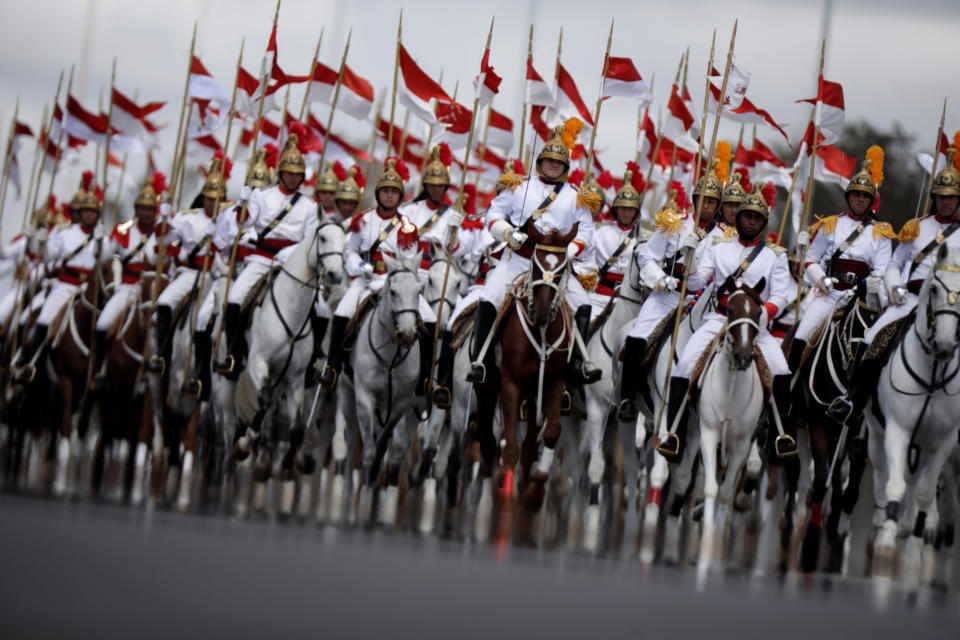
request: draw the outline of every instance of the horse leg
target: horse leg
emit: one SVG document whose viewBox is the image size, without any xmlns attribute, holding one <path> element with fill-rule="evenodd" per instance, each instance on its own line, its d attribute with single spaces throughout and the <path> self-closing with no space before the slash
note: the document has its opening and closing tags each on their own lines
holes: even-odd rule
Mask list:
<svg viewBox="0 0 960 640">
<path fill-rule="evenodd" d="M 605 420 L 616 423 L 616 414 L 606 415 L 610 408 L 593 389 L 587 391 L 587 419 L 584 427 L 587 440 L 587 455 L 588 459 L 587 472 L 589 487 L 588 501 L 584 511 L 583 523 L 582 546 L 587 552 L 594 552 L 598 549 L 601 511 L 601 485 L 605 470 L 605 457 L 602 449 L 603 427 Z"/>
<path fill-rule="evenodd" d="M 809 515 L 801 549 L 801 570 L 806 573 L 811 573 L 816 570 L 821 538 L 823 502 L 828 488 L 827 468 L 830 451 L 831 437 L 827 428 L 821 422 L 813 420 L 808 426 L 810 439 L 810 450 L 814 465 L 814 472 L 809 504 Z"/>
<path fill-rule="evenodd" d="M 883 490 L 886 501 L 885 518 L 876 537 L 874 552 L 874 575 L 892 576 L 896 543 L 903 500 L 907 489 L 906 478 L 906 459 L 909 442 L 909 431 L 896 422 L 892 417 L 888 417 L 884 435 L 883 445 L 887 464 L 887 481 Z"/>
<path fill-rule="evenodd" d="M 183 441 L 183 452 L 180 467 L 180 481 L 176 504 L 176 509 L 182 513 L 189 511 L 193 481 L 193 472 L 196 459 L 200 410 L 199 404 L 189 419 L 185 431 Z"/>
<path fill-rule="evenodd" d="M 717 479 L 717 452 L 719 444 L 719 430 L 712 425 L 701 424 L 700 435 L 700 451 L 703 465 L 704 481 L 704 503 L 702 519 L 702 528 L 697 570 L 698 579 L 703 580 L 710 569 L 714 559 L 716 503 L 719 489 Z M 677 494 L 682 496 L 682 488 L 676 487 Z"/>
<path fill-rule="evenodd" d="M 60 417 L 60 427 L 57 439 L 55 477 L 53 485 L 54 496 L 63 497 L 67 492 L 71 460 L 76 453 L 78 439 L 72 431 L 73 382 L 68 376 L 61 376 L 58 381 L 59 396 L 61 412 Z"/>
<path fill-rule="evenodd" d="M 952 452 L 953 446 L 945 444 L 938 447 L 933 447 L 921 454 L 928 456 L 917 473 L 916 480 L 915 498 L 918 510 L 911 536 L 908 540 L 904 555 L 905 581 L 912 586 L 922 585 L 927 586 L 932 584 L 936 557 L 935 545 L 939 518 L 936 501 L 937 482 L 944 464 Z"/>
<path fill-rule="evenodd" d="M 501 373 L 502 377 L 501 388 L 501 406 L 503 418 L 503 437 L 505 442 L 501 454 L 501 464 L 503 472 L 503 480 L 498 492 L 501 498 L 501 506 L 498 519 L 497 536 L 500 541 L 507 541 L 513 528 L 513 516 L 514 474 L 519 457 L 518 434 L 519 404 L 521 399 L 519 387 L 504 367 Z"/>
</svg>

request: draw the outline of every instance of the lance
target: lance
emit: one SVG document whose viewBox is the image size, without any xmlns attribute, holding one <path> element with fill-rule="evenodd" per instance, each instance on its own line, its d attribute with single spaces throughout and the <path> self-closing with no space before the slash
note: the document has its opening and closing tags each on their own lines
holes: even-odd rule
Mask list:
<svg viewBox="0 0 960 640">
<path fill-rule="evenodd" d="M 643 129 L 643 125 L 649 113 L 650 103 L 638 106 L 637 140 L 639 142 Z M 635 162 L 639 163 L 641 159 L 642 153 L 639 143 L 638 146 L 635 158 Z M 655 81 L 655 73 L 651 75 L 651 81 L 649 87 L 652 94 Z"/>
<path fill-rule="evenodd" d="M 394 125 L 398 77 L 400 51 L 402 44 L 402 9 L 401 7 L 398 23 L 398 31 L 395 56 L 395 63 L 393 75 L 393 83 L 391 99 L 391 105 L 387 139 L 388 151 L 389 156 L 389 148 L 392 143 L 392 137 Z"/>
<path fill-rule="evenodd" d="M 315 52 L 311 65 L 310 73 L 299 115 L 299 120 L 304 123 L 307 110 L 310 92 L 312 87 L 313 79 L 318 61 L 318 57 L 324 33 L 324 27 L 321 27 L 321 31 L 316 45 Z"/>
<path fill-rule="evenodd" d="M 606 76 L 609 66 L 609 54 L 612 42 L 612 34 L 614 25 L 614 21 L 612 18 L 606 48 L 600 85 L 600 90 L 595 108 L 594 121 L 594 126 L 592 127 L 583 182 L 585 187 L 589 179 L 592 164 L 596 134 L 599 122 L 599 118 L 602 104 Z"/>
<path fill-rule="evenodd" d="M 48 118 L 48 108 L 45 104 L 43 111 L 31 165 L 31 170 L 29 183 L 25 195 L 25 205 L 21 231 L 24 229 L 30 213 L 31 197 L 35 190 L 37 174 L 37 167 L 42 161 L 45 156 L 47 134 L 45 128 Z M 63 73 L 61 70 L 61 80 Z"/>
<path fill-rule="evenodd" d="M 485 159 L 490 122 L 492 114 L 492 105 L 493 99 L 491 98 L 490 102 L 487 106 L 486 119 L 480 145 L 476 150 L 476 154 L 479 160 L 479 163 L 475 172 L 474 181 L 474 186 L 478 188 L 483 170 L 483 166 Z"/>
<path fill-rule="evenodd" d="M 524 82 L 524 99 L 522 107 L 522 113 L 520 123 L 520 135 L 518 153 L 522 160 L 522 156 L 524 151 L 524 144 L 525 130 L 527 125 L 526 120 L 528 105 L 528 97 L 526 94 L 526 87 Z M 533 29 L 533 24 L 531 23 L 529 28 L 528 47 L 528 64 L 532 57 Z"/>
<path fill-rule="evenodd" d="M 195 386 L 192 380 L 188 377 L 191 364 L 196 327 L 200 306 L 200 296 L 204 290 L 206 278 L 212 263 L 212 237 L 207 237 L 205 244 L 205 257 L 198 282 L 197 293 L 197 302 L 194 306 L 190 326 L 190 339 L 187 345 L 187 352 L 184 364 L 182 393 L 193 395 L 198 399 L 202 393 L 202 384 L 198 379 Z M 242 62 L 245 39 L 242 39 L 237 62 L 237 72 L 231 98 L 231 103 L 228 112 L 228 122 L 224 145 L 224 150 L 228 148 L 231 137 L 238 83 Z M 221 193 L 219 189 L 215 197 L 214 214 L 216 222 L 221 214 Z M 253 166 L 251 162 L 248 173 L 252 171 Z M 223 177 L 226 167 L 221 167 Z M 227 275 L 228 279 L 232 274 L 232 270 Z M 255 145 L 255 141 L 251 141 Z"/>
<path fill-rule="evenodd" d="M 687 287 L 687 277 L 689 273 L 695 251 L 691 251 L 686 258 L 685 263 L 684 277 L 681 284 L 678 306 L 675 315 L 671 344 L 664 383 L 656 419 L 654 423 L 655 434 L 659 434 L 659 427 L 663 412 L 666 398 L 669 392 L 670 379 L 676 348 L 679 327 L 681 323 Z M 717 111 L 714 122 L 708 156 L 708 166 L 713 159 L 720 118 L 723 108 L 723 98 L 725 94 L 735 43 L 738 21 L 735 21 L 732 34 L 725 68 Z M 703 199 L 702 195 L 695 203 L 695 212 L 694 223 L 698 225 Z M 667 433 L 673 433 L 673 425 L 667 425 Z M 707 75 L 709 76 L 712 69 L 712 54 Z M 701 149 L 702 147 L 703 131 L 701 131 Z"/>
<path fill-rule="evenodd" d="M 939 127 L 932 157 L 932 165 L 929 177 L 931 185 L 936 176 L 940 148 L 944 125 L 947 100 L 945 96 Z M 921 212 L 929 211 L 930 205 L 930 190 L 926 186 L 926 175 L 921 183 L 921 192 L 918 201 L 918 207 L 914 219 L 918 218 Z M 922 209 L 921 207 L 921 201 L 923 204 Z"/>
<path fill-rule="evenodd" d="M 448 256 L 446 263 L 441 290 L 440 302 L 434 331 L 430 365 L 424 396 L 428 401 L 432 392 L 433 374 L 436 363 L 437 349 L 444 307 L 444 303 L 450 269 L 452 261 L 452 256 Z M 461 171 L 456 210 L 463 211 L 464 206 L 464 188 L 469 165 L 470 150 L 472 145 L 480 96 L 480 87 L 478 86 L 471 115 L 471 119 L 466 148 L 464 152 L 464 167 Z M 446 252 L 451 253 L 458 237 L 452 229 Z M 489 51 L 494 23 L 492 17 L 484 51 Z"/>
<path fill-rule="evenodd" d="M 673 180 L 674 170 L 676 164 L 677 154 L 677 147 L 674 142 L 670 167 L 667 182 L 669 184 Z M 679 87 L 680 79 L 685 66 L 686 52 L 681 54 L 681 58 L 675 78 L 674 86 Z"/>
<path fill-rule="evenodd" d="M 811 143 L 810 168 L 807 184 L 805 199 L 799 229 L 808 230 L 809 213 L 812 207 L 816 155 L 819 143 L 819 129 L 818 124 L 814 119 L 813 137 Z M 798 277 L 796 303 L 794 314 L 794 322 L 796 326 L 799 322 L 800 303 L 802 299 L 802 293 L 806 248 L 801 246 L 798 250 Z M 822 77 L 824 64 L 825 50 L 825 38 L 821 43 L 818 79 Z M 815 103 L 813 110 L 817 109 Z"/>
<path fill-rule="evenodd" d="M 10 134 L 7 141 L 6 152 L 4 158 L 2 173 L 2 186 L 0 186 L 0 221 L 2 219 L 9 180 L 10 159 L 13 153 L 13 141 L 15 136 L 19 107 L 19 92 L 16 98 L 15 108 L 13 117 L 10 128 Z"/>
<path fill-rule="evenodd" d="M 179 173 L 178 164 L 181 142 L 181 138 L 186 136 L 184 129 L 184 116 L 187 105 L 188 97 L 189 79 L 195 48 L 197 24 L 195 20 L 190 51 L 184 85 L 184 89 L 179 120 L 178 124 L 176 142 L 174 146 L 173 161 L 173 165 L 170 172 L 168 190 L 168 196 L 171 200 L 176 188 L 177 178 Z"/>
<path fill-rule="evenodd" d="M 802 144 L 798 151 L 790 186 L 787 195 L 787 200 L 778 231 L 778 240 L 777 245 L 784 246 L 783 238 L 785 231 L 786 223 L 789 219 L 792 203 L 792 196 L 795 189 L 801 156 L 802 148 Z M 808 125 L 813 122 L 815 110 L 815 105 L 811 110 Z"/>
<path fill-rule="evenodd" d="M 323 137 L 321 153 L 317 172 L 318 176 L 322 172 L 324 164 L 325 155 L 333 121 L 346 64 L 347 55 L 349 50 L 352 33 L 352 26 L 349 31 L 335 86 L 325 131 Z"/>
<path fill-rule="evenodd" d="M 103 188 L 105 194 L 107 187 L 107 174 L 109 163 L 109 152 L 111 137 L 111 125 L 114 102 L 113 95 L 115 83 L 116 69 L 116 64 L 117 60 L 114 56 L 112 65 L 110 91 L 110 95 L 108 111 L 106 138 L 104 148 L 103 179 Z M 118 185 L 118 193 L 120 187 Z"/>
<path fill-rule="evenodd" d="M 54 158 L 54 162 L 47 196 L 44 202 L 48 202 L 52 194 L 62 152 L 61 147 L 64 135 L 65 113 L 61 120 L 56 147 L 56 152 Z M 67 93 L 68 99 L 72 88 L 73 75 L 74 69 L 72 64 L 68 82 Z M 51 127 L 52 125 L 53 115 L 51 118 Z M 38 177 L 38 187 L 40 181 Z M 58 84 L 58 93 L 59 91 L 59 82 Z M 55 101 L 55 109 L 57 104 Z"/>
<path fill-rule="evenodd" d="M 420 171 L 421 175 L 425 170 L 430 157 L 431 143 L 433 136 L 434 125 L 431 121 L 428 128 L 428 133 L 424 147 L 425 147 L 421 162 Z M 438 82 L 442 87 L 443 77 L 443 69 L 441 68 L 439 76 Z M 430 103 L 435 107 L 438 102 L 433 98 Z M 456 102 L 456 96 L 454 95 L 453 101 Z"/>
<path fill-rule="evenodd" d="M 715 28 L 711 45 L 710 60 L 707 67 L 705 92 L 702 116 L 701 133 L 699 137 L 697 158 L 693 180 L 693 188 L 695 189 L 700 176 L 703 148 L 703 139 L 706 128 L 709 99 L 711 92 L 711 87 L 710 78 L 713 68 L 713 62 L 715 50 L 716 30 Z M 699 214 L 700 208 L 698 203 L 697 210 L 697 223 L 699 223 Z M 718 103 L 723 102 L 723 94 L 721 94 L 721 98 Z M 712 160 L 713 149 L 710 150 Z M 721 109 L 718 106 L 718 115 Z M 706 170 L 709 171 L 709 163 Z"/>
<path fill-rule="evenodd" d="M 373 124 L 370 141 L 368 147 L 368 154 L 369 158 L 366 175 L 366 184 L 370 184 L 373 170 L 376 164 L 375 155 L 376 142 L 379 130 L 382 120 L 382 113 L 386 95 L 386 86 L 379 93 L 375 110 L 375 116 L 373 120 Z M 369 193 L 365 193 L 365 199 Z M 389 154 L 389 145 L 388 147 L 388 156 Z"/>
<path fill-rule="evenodd" d="M 248 201 L 244 200 L 241 205 L 237 218 L 237 232 L 233 241 L 228 267 L 226 284 L 221 313 L 221 319 L 225 317 L 240 238 L 246 230 L 243 223 L 246 222 Z M 261 98 L 259 102 L 257 116 L 254 129 L 254 136 L 251 142 L 251 152 L 249 164 L 252 166 L 255 161 L 257 149 L 257 145 L 263 113 L 263 106 L 267 83 L 267 73 L 261 80 L 260 94 Z M 222 320 L 218 328 L 213 354 L 215 359 L 218 355 L 225 324 Z M 277 23 L 281 0 L 277 0 L 273 24 L 274 28 Z"/>
</svg>

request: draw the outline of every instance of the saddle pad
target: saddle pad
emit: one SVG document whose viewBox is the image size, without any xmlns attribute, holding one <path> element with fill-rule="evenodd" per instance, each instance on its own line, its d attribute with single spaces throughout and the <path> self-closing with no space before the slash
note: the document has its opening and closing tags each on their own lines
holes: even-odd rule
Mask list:
<svg viewBox="0 0 960 640">
<path fill-rule="evenodd" d="M 241 307 L 241 315 L 248 314 L 249 311 L 261 305 L 268 291 L 280 268 L 279 266 L 273 266 L 269 272 L 258 282 L 258 284 L 249 291 Z"/>
<path fill-rule="evenodd" d="M 371 293 L 361 300 L 356 311 L 347 324 L 344 335 L 344 350 L 351 350 L 355 341 L 356 337 L 366 318 L 375 307 L 379 301 L 379 295 L 376 293 Z"/>
<path fill-rule="evenodd" d="M 81 294 L 85 292 L 87 284 L 85 283 L 75 289 L 71 296 L 63 306 L 53 321 L 49 326 L 48 335 L 53 337 L 50 341 L 49 345 L 50 351 L 54 350 L 58 347 L 63 336 L 67 329 L 69 322 L 69 315 L 73 313 L 73 308 L 80 300 Z"/>
<path fill-rule="evenodd" d="M 475 312 L 477 307 L 477 302 L 474 302 L 463 309 L 461 313 L 454 321 L 451 332 L 452 338 L 450 345 L 452 351 L 454 352 L 462 346 L 469 335 L 474 329 L 476 322 Z"/>
<path fill-rule="evenodd" d="M 833 323 L 841 321 L 844 317 L 849 309 L 849 304 L 836 309 L 831 316 L 825 319 L 815 330 L 810 337 L 801 358 L 800 367 L 802 368 L 815 351 L 828 326 Z"/>
<path fill-rule="evenodd" d="M 890 323 L 884 327 L 879 331 L 863 356 L 863 360 L 881 360 L 885 361 L 888 354 L 899 341 L 901 330 L 907 320 L 913 321 L 916 312 L 914 312 L 904 317 Z"/>
<path fill-rule="evenodd" d="M 651 366 L 665 339 L 668 335 L 672 336 L 672 327 L 676 316 L 675 311 L 670 311 L 657 325 L 651 334 L 646 346 L 646 350 L 641 362 L 641 367 L 645 369 Z"/>
</svg>

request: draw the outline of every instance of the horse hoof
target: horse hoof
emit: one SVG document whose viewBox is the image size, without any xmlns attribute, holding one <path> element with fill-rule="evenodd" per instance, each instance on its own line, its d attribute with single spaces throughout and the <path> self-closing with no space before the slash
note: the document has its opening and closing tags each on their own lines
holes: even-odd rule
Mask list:
<svg viewBox="0 0 960 640">
<path fill-rule="evenodd" d="M 193 460 L 194 456 L 193 451 L 186 451 L 181 462 L 181 474 L 179 490 L 177 501 L 177 510 L 183 513 L 189 509 L 192 483 Z"/>
<path fill-rule="evenodd" d="M 381 525 L 385 527 L 392 528 L 395 524 L 397 515 L 398 487 L 395 485 L 388 485 L 383 491 L 381 496 L 379 520 Z"/>
<path fill-rule="evenodd" d="M 284 516 L 288 516 L 292 515 L 295 496 L 296 485 L 294 479 L 286 479 L 281 482 L 280 514 Z"/>
<path fill-rule="evenodd" d="M 436 496 L 437 482 L 435 478 L 429 477 L 424 480 L 422 487 L 421 508 L 419 526 L 418 528 L 421 534 L 427 534 L 432 532 L 435 518 L 437 495 Z"/>
</svg>

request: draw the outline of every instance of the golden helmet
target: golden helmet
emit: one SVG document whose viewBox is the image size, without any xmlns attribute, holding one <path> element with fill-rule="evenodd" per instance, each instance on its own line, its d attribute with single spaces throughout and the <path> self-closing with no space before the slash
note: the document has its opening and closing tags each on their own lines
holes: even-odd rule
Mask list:
<svg viewBox="0 0 960 640">
<path fill-rule="evenodd" d="M 954 157 L 957 153 L 957 149 L 952 147 L 947 150 L 946 167 L 938 173 L 931 186 L 931 195 L 954 196 L 960 196 L 960 173 L 957 169 L 955 164 Z"/>
<path fill-rule="evenodd" d="M 328 161 L 324 172 L 317 177 L 314 190 L 317 192 L 329 192 L 333 193 L 337 192 L 340 182 L 338 177 L 334 168 L 336 162 L 332 161 Z"/>
<path fill-rule="evenodd" d="M 639 210 L 641 205 L 640 198 L 640 194 L 633 184 L 633 179 L 634 175 L 633 170 L 628 169 L 624 172 L 623 179 L 623 185 L 616 194 L 612 204 L 612 208 L 621 207 L 631 207 Z"/>
<path fill-rule="evenodd" d="M 770 205 L 767 196 L 764 192 L 767 185 L 762 181 L 758 181 L 753 186 L 753 190 L 744 200 L 739 207 L 738 212 L 745 211 L 753 211 L 761 214 L 765 220 L 769 220 L 769 211 Z"/>
<path fill-rule="evenodd" d="M 251 166 L 247 177 L 246 184 L 253 188 L 263 188 L 271 185 L 273 181 L 270 169 L 266 161 L 267 150 L 262 148 L 257 151 L 255 162 Z"/>
<path fill-rule="evenodd" d="M 671 213 L 679 215 L 682 215 L 682 210 L 677 201 L 678 192 L 677 189 L 668 189 L 667 198 L 665 202 L 658 211 L 658 215 L 662 213 Z"/>
<path fill-rule="evenodd" d="M 747 197 L 748 194 L 741 184 L 742 175 L 738 172 L 735 172 L 730 182 L 724 190 L 721 199 L 721 204 L 729 203 L 743 203 Z"/>
<path fill-rule="evenodd" d="M 278 172 L 286 172 L 305 175 L 306 169 L 305 158 L 299 148 L 299 137 L 298 133 L 294 132 L 289 134 L 279 161 Z M 295 129 L 292 125 L 290 129 Z"/>
<path fill-rule="evenodd" d="M 155 207 L 161 203 L 161 195 L 166 188 L 165 177 L 163 173 L 157 172 L 149 177 L 135 199 L 134 205 L 138 206 Z"/>
<path fill-rule="evenodd" d="M 208 173 L 201 192 L 203 196 L 215 199 L 219 197 L 222 202 L 226 197 L 226 182 L 229 178 L 229 161 L 227 165 L 228 169 L 225 173 L 222 169 L 223 157 L 215 155 L 213 159 L 209 173 Z"/>
<path fill-rule="evenodd" d="M 545 158 L 557 160 L 564 163 L 568 170 L 570 165 L 570 151 L 574 148 L 577 136 L 583 127 L 583 123 L 577 118 L 572 118 L 566 121 L 564 125 L 556 127 L 552 130 L 550 137 L 537 157 L 538 172 L 540 161 Z M 559 179 L 566 180 L 566 172 Z"/>
<path fill-rule="evenodd" d="M 45 205 L 35 209 L 31 215 L 31 224 L 34 229 L 46 228 L 58 223 L 58 215 L 55 196 L 51 194 L 49 200 Z"/>
<path fill-rule="evenodd" d="M 70 205 L 70 209 L 78 211 L 84 209 L 93 209 L 100 212 L 102 208 L 102 193 L 94 180 L 94 176 L 93 172 L 88 170 L 83 173 L 80 185 L 78 190 L 71 200 Z"/>
<path fill-rule="evenodd" d="M 591 171 L 591 174 L 586 178 L 580 191 L 590 194 L 595 194 L 600 198 L 601 204 L 601 208 L 606 205 L 605 192 L 603 188 L 599 183 Z"/>
<path fill-rule="evenodd" d="M 452 155 L 449 146 L 445 143 L 441 143 L 432 149 L 429 161 L 423 173 L 422 182 L 425 185 L 432 185 L 449 186 L 450 182 L 450 176 L 449 167 L 452 161 Z"/>
<path fill-rule="evenodd" d="M 359 167 L 355 165 L 349 169 L 347 178 L 339 183 L 335 196 L 335 200 L 342 200 L 359 202 L 362 199 L 363 191 L 362 187 L 358 184 L 357 176 L 362 176 Z"/>
<path fill-rule="evenodd" d="M 698 196 L 711 197 L 721 201 L 722 195 L 722 183 L 717 176 L 716 171 L 716 165 L 717 161 L 715 158 L 705 175 L 698 180 L 693 193 L 694 197 Z"/>
<path fill-rule="evenodd" d="M 404 163 L 397 158 L 390 157 L 385 160 L 384 169 L 377 181 L 375 187 L 375 196 L 382 188 L 389 187 L 393 187 L 399 189 L 401 193 L 405 190 L 404 180 L 409 178 L 409 172 Z"/>
</svg>

